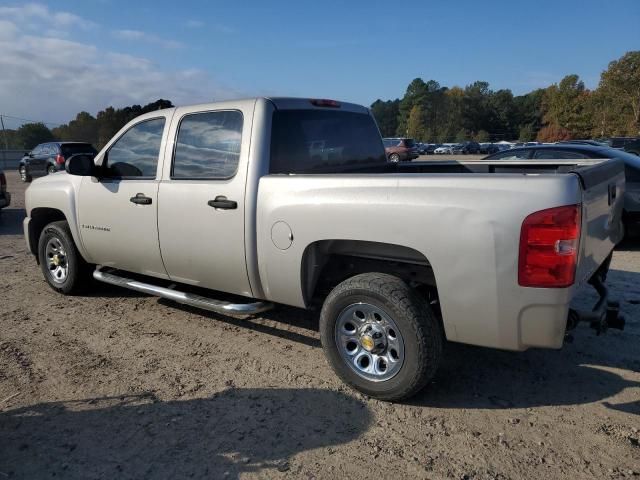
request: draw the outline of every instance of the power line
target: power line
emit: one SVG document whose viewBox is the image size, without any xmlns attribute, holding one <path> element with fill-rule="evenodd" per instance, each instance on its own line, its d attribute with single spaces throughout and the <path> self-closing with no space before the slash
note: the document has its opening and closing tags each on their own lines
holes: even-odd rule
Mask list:
<svg viewBox="0 0 640 480">
<path fill-rule="evenodd" d="M 0 114 L 0 117 L 8 118 L 32 123 L 41 123 L 47 125 L 59 126 L 63 124 L 64 123 L 48 122 L 41 121 L 39 120 L 29 119 L 13 116 L 5 114 Z"/>
</svg>

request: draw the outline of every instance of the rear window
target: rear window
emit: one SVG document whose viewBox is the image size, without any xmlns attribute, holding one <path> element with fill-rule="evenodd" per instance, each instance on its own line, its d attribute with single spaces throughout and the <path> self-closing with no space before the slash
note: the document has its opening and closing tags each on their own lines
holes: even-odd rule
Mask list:
<svg viewBox="0 0 640 480">
<path fill-rule="evenodd" d="M 387 163 L 385 153 L 377 127 L 371 116 L 367 114 L 332 110 L 278 110 L 273 113 L 270 173 L 326 173 L 339 172 Z"/>
<path fill-rule="evenodd" d="M 404 143 L 405 147 L 410 148 L 414 147 L 415 145 L 415 141 L 412 139 L 404 139 Z"/>
<path fill-rule="evenodd" d="M 61 144 L 61 152 L 64 157 L 66 157 L 77 154 L 84 153 L 90 153 L 95 155 L 97 152 L 95 148 L 90 144 L 83 144 L 77 143 L 79 144 Z"/>
</svg>

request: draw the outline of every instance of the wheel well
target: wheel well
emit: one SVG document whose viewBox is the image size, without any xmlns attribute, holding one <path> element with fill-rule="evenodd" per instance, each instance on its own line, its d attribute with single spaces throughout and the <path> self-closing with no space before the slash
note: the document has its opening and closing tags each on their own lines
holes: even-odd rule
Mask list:
<svg viewBox="0 0 640 480">
<path fill-rule="evenodd" d="M 411 248 L 399 245 L 376 242 L 349 240 L 325 240 L 311 243 L 305 250 L 302 262 L 302 274 L 303 296 L 307 305 L 321 303 L 334 287 L 346 279 L 358 274 L 372 272 L 387 273 L 398 277 L 422 292 L 431 300 L 437 301 L 437 287 L 434 273 L 431 264 L 423 254 Z"/>
<path fill-rule="evenodd" d="M 37 249 L 40 235 L 45 226 L 52 222 L 63 220 L 67 220 L 62 211 L 52 208 L 36 208 L 31 211 L 31 220 L 29 224 L 28 240 L 31 252 L 38 258 Z"/>
</svg>

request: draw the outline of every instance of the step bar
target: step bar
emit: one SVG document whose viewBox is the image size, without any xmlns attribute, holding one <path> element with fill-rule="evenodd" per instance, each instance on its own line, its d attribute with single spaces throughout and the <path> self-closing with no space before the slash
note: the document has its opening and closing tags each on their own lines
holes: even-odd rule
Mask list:
<svg viewBox="0 0 640 480">
<path fill-rule="evenodd" d="M 213 299 L 190 293 L 183 292 L 169 288 L 162 287 L 117 275 L 111 272 L 102 271 L 100 267 L 97 267 L 93 274 L 94 279 L 106 283 L 175 301 L 179 303 L 206 310 L 222 314 L 252 315 L 266 311 L 273 308 L 273 304 L 269 302 L 258 301 L 250 303 L 234 303 Z"/>
</svg>

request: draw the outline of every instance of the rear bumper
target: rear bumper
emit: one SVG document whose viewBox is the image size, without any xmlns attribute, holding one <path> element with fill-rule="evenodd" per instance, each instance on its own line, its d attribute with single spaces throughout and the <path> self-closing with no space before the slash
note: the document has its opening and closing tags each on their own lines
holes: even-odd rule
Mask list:
<svg viewBox="0 0 640 480">
<path fill-rule="evenodd" d="M 598 293 L 599 299 L 592 308 L 572 308 L 570 302 L 553 305 L 536 305 L 523 310 L 520 317 L 520 342 L 525 349 L 531 347 L 554 348 L 561 348 L 567 336 L 567 332 L 574 329 L 581 323 L 586 323 L 599 334 L 603 333 L 610 328 L 624 330 L 625 320 L 620 313 L 618 302 L 611 299 L 605 283 L 611 259 L 611 254 L 592 276 L 588 282 Z"/>
<path fill-rule="evenodd" d="M 4 208 L 9 206 L 11 202 L 11 194 L 7 192 L 6 191 L 3 197 L 0 197 L 0 208 Z"/>
</svg>

